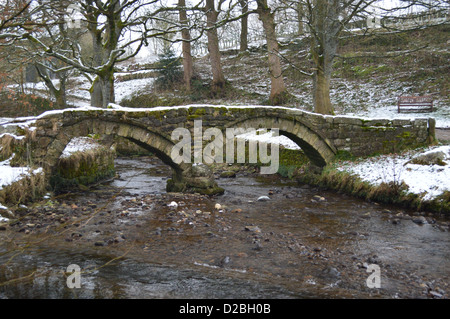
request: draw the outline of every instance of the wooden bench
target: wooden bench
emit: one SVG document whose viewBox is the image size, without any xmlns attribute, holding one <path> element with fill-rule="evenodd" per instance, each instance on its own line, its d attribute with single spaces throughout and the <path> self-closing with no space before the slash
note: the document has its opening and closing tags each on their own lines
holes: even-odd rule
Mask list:
<svg viewBox="0 0 450 319">
<path fill-rule="evenodd" d="M 398 100 L 398 113 L 405 112 L 433 112 L 433 100 L 432 96 L 400 96 Z"/>
</svg>

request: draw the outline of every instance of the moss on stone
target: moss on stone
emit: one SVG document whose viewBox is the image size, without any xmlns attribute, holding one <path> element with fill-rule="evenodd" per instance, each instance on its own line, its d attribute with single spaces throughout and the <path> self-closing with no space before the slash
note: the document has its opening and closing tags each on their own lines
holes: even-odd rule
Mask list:
<svg viewBox="0 0 450 319">
<path fill-rule="evenodd" d="M 66 158 L 60 158 L 55 173 L 50 178 L 50 184 L 55 191 L 59 192 L 74 188 L 86 186 L 114 176 L 115 172 L 114 163 L 115 151 L 104 148 L 99 148 L 81 152 L 77 152 Z"/>
</svg>

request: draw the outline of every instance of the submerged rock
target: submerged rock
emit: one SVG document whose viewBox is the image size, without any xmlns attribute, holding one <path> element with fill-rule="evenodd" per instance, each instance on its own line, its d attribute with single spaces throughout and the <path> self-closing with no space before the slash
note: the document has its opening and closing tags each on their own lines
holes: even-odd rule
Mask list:
<svg viewBox="0 0 450 319">
<path fill-rule="evenodd" d="M 427 221 L 425 217 L 423 216 L 417 216 L 419 217 L 415 217 L 411 220 L 415 223 L 418 224 L 427 224 Z"/>
<path fill-rule="evenodd" d="M 236 177 L 236 172 L 232 171 L 223 171 L 220 175 L 221 178 L 232 178 Z"/>
</svg>

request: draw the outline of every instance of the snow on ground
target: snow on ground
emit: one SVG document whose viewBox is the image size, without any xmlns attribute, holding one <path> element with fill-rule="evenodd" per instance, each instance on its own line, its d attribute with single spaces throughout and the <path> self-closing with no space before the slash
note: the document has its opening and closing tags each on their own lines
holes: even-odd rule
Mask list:
<svg viewBox="0 0 450 319">
<path fill-rule="evenodd" d="M 402 180 L 409 187 L 408 191 L 415 194 L 423 194 L 422 200 L 431 200 L 442 194 L 445 191 L 450 191 L 450 145 L 435 147 L 428 148 L 425 152 L 418 154 L 409 153 L 404 155 L 384 155 L 371 158 L 356 163 L 350 162 L 345 162 L 337 169 L 358 175 L 363 180 L 375 185 L 392 182 L 401 184 Z M 427 154 L 440 151 L 446 154 L 444 161 L 447 165 L 443 166 L 437 165 L 421 165 L 409 163 L 411 159 L 420 155 Z"/>
<path fill-rule="evenodd" d="M 89 94 L 90 85 L 89 81 L 83 76 L 69 78 L 67 85 L 69 88 L 67 89 L 68 103 L 81 107 L 90 106 L 90 92 Z M 134 93 L 140 91 L 150 88 L 154 81 L 154 78 L 144 78 L 140 79 L 136 79 L 125 81 L 119 81 L 115 83 L 115 99 L 120 103 L 123 99 L 128 98 Z M 30 93 L 38 94 L 46 98 L 49 96 L 47 87 L 44 82 L 38 82 L 36 83 L 25 83 L 24 88 Z M 12 89 L 18 88 L 18 84 L 8 86 Z M 55 86 L 59 86 L 58 80 L 54 80 Z M 124 75 L 132 73 L 117 73 Z M 132 72 L 134 74 L 140 72 Z M 72 85 L 75 88 L 71 88 Z"/>
<path fill-rule="evenodd" d="M 247 141 L 256 141 L 268 143 L 274 143 L 278 144 L 283 147 L 289 149 L 299 150 L 300 148 L 298 145 L 288 138 L 284 136 L 280 136 L 276 135 L 272 130 L 267 132 L 264 130 L 258 129 L 260 130 L 253 130 L 244 134 L 240 134 L 235 137 L 238 139 L 243 139 Z"/>
<path fill-rule="evenodd" d="M 0 162 L 0 189 L 2 189 L 6 186 L 10 185 L 15 182 L 21 179 L 31 175 L 38 174 L 42 172 L 42 168 L 39 168 L 32 170 L 28 167 L 12 167 L 10 163 L 11 157 L 10 159 Z"/>
<path fill-rule="evenodd" d="M 376 119 L 403 119 L 426 118 L 436 118 L 436 128 L 450 128 L 450 105 L 438 98 L 434 99 L 434 111 L 421 113 L 398 113 L 397 103 L 399 95 L 414 96 L 413 89 L 405 83 L 393 80 L 389 82 L 389 85 L 370 82 L 363 83 L 341 79 L 333 79 L 333 83 L 330 94 L 331 99 L 333 103 L 339 111 L 341 115 L 364 117 Z"/>
<path fill-rule="evenodd" d="M 154 80 L 153 78 L 144 78 L 142 79 L 138 79 L 123 81 L 116 82 L 114 87 L 115 91 L 115 98 L 119 103 L 124 99 L 131 97 L 133 93 L 144 90 L 152 85 Z M 86 78 L 82 77 L 78 77 L 77 80 L 80 83 L 78 88 L 69 90 L 69 102 L 77 106 L 90 106 L 89 99 L 90 101 L 90 95 L 89 91 L 90 83 Z M 131 74 L 129 73 L 123 73 L 126 74 Z"/>
<path fill-rule="evenodd" d="M 28 176 L 34 175 L 42 173 L 42 168 L 38 168 L 33 170 L 28 167 L 13 167 L 9 164 L 12 157 L 10 159 L 0 162 L 0 189 L 10 185 Z M 3 217 L 0 214 L 0 222 L 8 221 L 8 219 Z M 0 203 L 0 210 L 6 210 L 9 209 Z"/>
<path fill-rule="evenodd" d="M 138 79 L 127 81 L 120 82 L 116 83 L 115 90 L 115 95 L 116 101 L 122 101 L 123 99 L 131 97 L 132 94 L 139 91 L 145 90 L 145 89 L 150 87 L 153 83 L 154 79 L 152 78 L 145 78 L 143 79 Z"/>
</svg>

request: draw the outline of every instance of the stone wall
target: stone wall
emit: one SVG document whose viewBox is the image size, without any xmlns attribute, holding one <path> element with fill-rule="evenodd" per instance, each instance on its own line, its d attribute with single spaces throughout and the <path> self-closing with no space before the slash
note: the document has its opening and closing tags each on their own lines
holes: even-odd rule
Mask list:
<svg viewBox="0 0 450 319">
<path fill-rule="evenodd" d="M 372 120 L 344 117 L 326 117 L 322 130 L 338 151 L 348 152 L 355 156 L 366 156 L 378 153 L 387 153 L 398 152 L 407 148 L 411 148 L 431 143 L 434 139 L 435 119 L 417 119 L 413 120 L 403 119 L 390 120 L 382 119 Z"/>
</svg>

